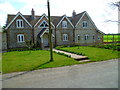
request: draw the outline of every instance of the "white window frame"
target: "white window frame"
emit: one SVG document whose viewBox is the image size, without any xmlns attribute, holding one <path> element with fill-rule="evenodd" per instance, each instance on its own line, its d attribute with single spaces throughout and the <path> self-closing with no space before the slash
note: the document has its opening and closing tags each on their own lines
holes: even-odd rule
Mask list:
<svg viewBox="0 0 120 90">
<path fill-rule="evenodd" d="M 47 22 L 44 20 L 43 19 L 42 23 L 37 27 L 42 28 L 49 28 L 45 26 L 47 24 L 49 26 Z M 45 22 L 44 26 L 42 27 L 40 26 L 44 23 L 43 22 Z"/>
<path fill-rule="evenodd" d="M 67 28 L 67 21 L 62 21 L 62 28 Z"/>
<path fill-rule="evenodd" d="M 68 34 L 63 34 L 63 41 L 68 41 Z"/>
<path fill-rule="evenodd" d="M 21 19 L 17 19 L 16 22 L 16 27 L 19 28 L 23 28 L 24 27 L 23 20 Z M 18 24 L 19 22 L 19 26 Z"/>
<path fill-rule="evenodd" d="M 88 22 L 87 21 L 83 21 L 82 23 L 82 27 L 85 28 L 89 27 L 88 26 Z"/>
<path fill-rule="evenodd" d="M 77 41 L 80 41 L 80 35 L 77 35 Z"/>
<path fill-rule="evenodd" d="M 85 35 L 85 38 L 84 36 L 85 41 L 88 40 L 89 40 L 89 35 Z"/>
<path fill-rule="evenodd" d="M 18 34 L 17 37 L 17 42 L 25 42 L 24 38 L 24 34 Z M 19 39 L 19 37 L 20 37 L 20 38 Z M 22 39 L 22 37 L 23 37 L 23 38 Z"/>
</svg>

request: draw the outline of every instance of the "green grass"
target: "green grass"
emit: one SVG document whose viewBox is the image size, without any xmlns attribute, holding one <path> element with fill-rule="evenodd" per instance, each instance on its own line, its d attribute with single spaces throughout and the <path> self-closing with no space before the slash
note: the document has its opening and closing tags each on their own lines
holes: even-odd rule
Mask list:
<svg viewBox="0 0 120 90">
<path fill-rule="evenodd" d="M 59 55 L 55 53 L 53 54 L 54 56 L 54 60 L 53 62 L 49 62 L 49 55 L 50 57 L 49 51 L 41 50 L 37 50 L 39 51 L 31 51 L 31 53 L 28 52 L 30 51 L 16 51 L 3 53 L 2 58 L 2 72 L 5 73 L 15 72 L 22 71 L 26 71 L 39 69 L 44 68 L 59 67 L 69 65 L 79 64 L 79 62 L 74 60 L 75 59 L 70 58 L 60 55 Z"/>
<path fill-rule="evenodd" d="M 114 51 L 112 50 L 99 48 L 91 47 L 84 46 L 80 46 L 78 50 L 78 47 L 71 47 L 59 48 L 62 50 L 66 50 L 72 52 L 81 53 L 86 55 L 84 56 L 88 56 L 88 58 L 92 61 L 102 61 L 107 60 L 114 59 L 118 58 L 118 51 Z"/>
<path fill-rule="evenodd" d="M 107 35 L 109 36 L 105 35 L 104 36 L 104 42 L 108 42 L 106 41 L 111 42 L 113 42 L 113 35 Z M 114 35 L 114 41 L 120 41 L 120 35 Z M 107 39 L 108 36 L 108 41 Z"/>
</svg>

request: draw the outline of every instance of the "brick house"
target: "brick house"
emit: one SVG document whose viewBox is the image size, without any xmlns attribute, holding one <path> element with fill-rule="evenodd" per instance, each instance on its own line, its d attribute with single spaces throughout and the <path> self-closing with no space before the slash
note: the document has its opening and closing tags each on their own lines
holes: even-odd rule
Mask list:
<svg viewBox="0 0 120 90">
<path fill-rule="evenodd" d="M 77 15 L 75 11 L 74 10 L 71 17 L 65 16 L 67 15 L 59 16 L 51 16 L 51 20 L 52 38 L 53 46 L 66 45 L 88 45 L 99 44 L 103 43 L 103 32 L 100 31 L 96 26 L 86 11 L 83 12 L 78 14 Z M 35 12 L 32 8 L 31 13 L 31 15 L 23 15 L 19 12 L 15 15 L 8 14 L 6 28 L 7 44 L 7 48 L 11 48 L 24 47 L 25 42 L 26 40 L 30 40 L 34 42 L 34 44 L 38 44 L 41 48 L 49 47 L 49 40 L 48 36 L 49 31 L 48 26 L 48 18 L 46 14 L 44 14 L 41 16 L 39 16 L 35 15 Z M 21 45 L 22 44 L 24 45 Z"/>
</svg>

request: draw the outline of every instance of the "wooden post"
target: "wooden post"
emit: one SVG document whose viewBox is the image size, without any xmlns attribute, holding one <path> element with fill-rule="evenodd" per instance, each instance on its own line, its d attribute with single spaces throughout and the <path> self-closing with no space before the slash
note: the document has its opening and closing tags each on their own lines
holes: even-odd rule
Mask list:
<svg viewBox="0 0 120 90">
<path fill-rule="evenodd" d="M 50 51 L 50 61 L 53 61 L 53 57 L 52 48 L 52 34 L 51 25 L 50 21 L 51 23 L 50 18 L 50 11 L 49 0 L 47 0 L 48 9 L 48 13 L 49 25 L 49 39 Z"/>
</svg>

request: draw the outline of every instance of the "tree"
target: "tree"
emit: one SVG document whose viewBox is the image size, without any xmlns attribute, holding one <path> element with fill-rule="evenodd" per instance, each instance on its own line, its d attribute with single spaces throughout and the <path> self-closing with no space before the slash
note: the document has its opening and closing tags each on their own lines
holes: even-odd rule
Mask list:
<svg viewBox="0 0 120 90">
<path fill-rule="evenodd" d="M 2 29 L 3 32 L 5 32 L 5 30 L 6 26 L 3 26 Z"/>
<path fill-rule="evenodd" d="M 120 24 L 120 1 L 118 2 L 114 2 L 113 4 L 113 1 L 110 5 L 110 7 L 117 8 L 118 8 L 118 20 L 116 21 L 110 20 L 106 20 L 106 22 L 118 22 L 116 23 Z"/>
<path fill-rule="evenodd" d="M 23 47 L 27 47 L 29 51 L 29 53 L 31 53 L 31 49 L 34 45 L 34 44 L 31 40 L 27 40 L 24 42 L 18 44 Z"/>
</svg>

